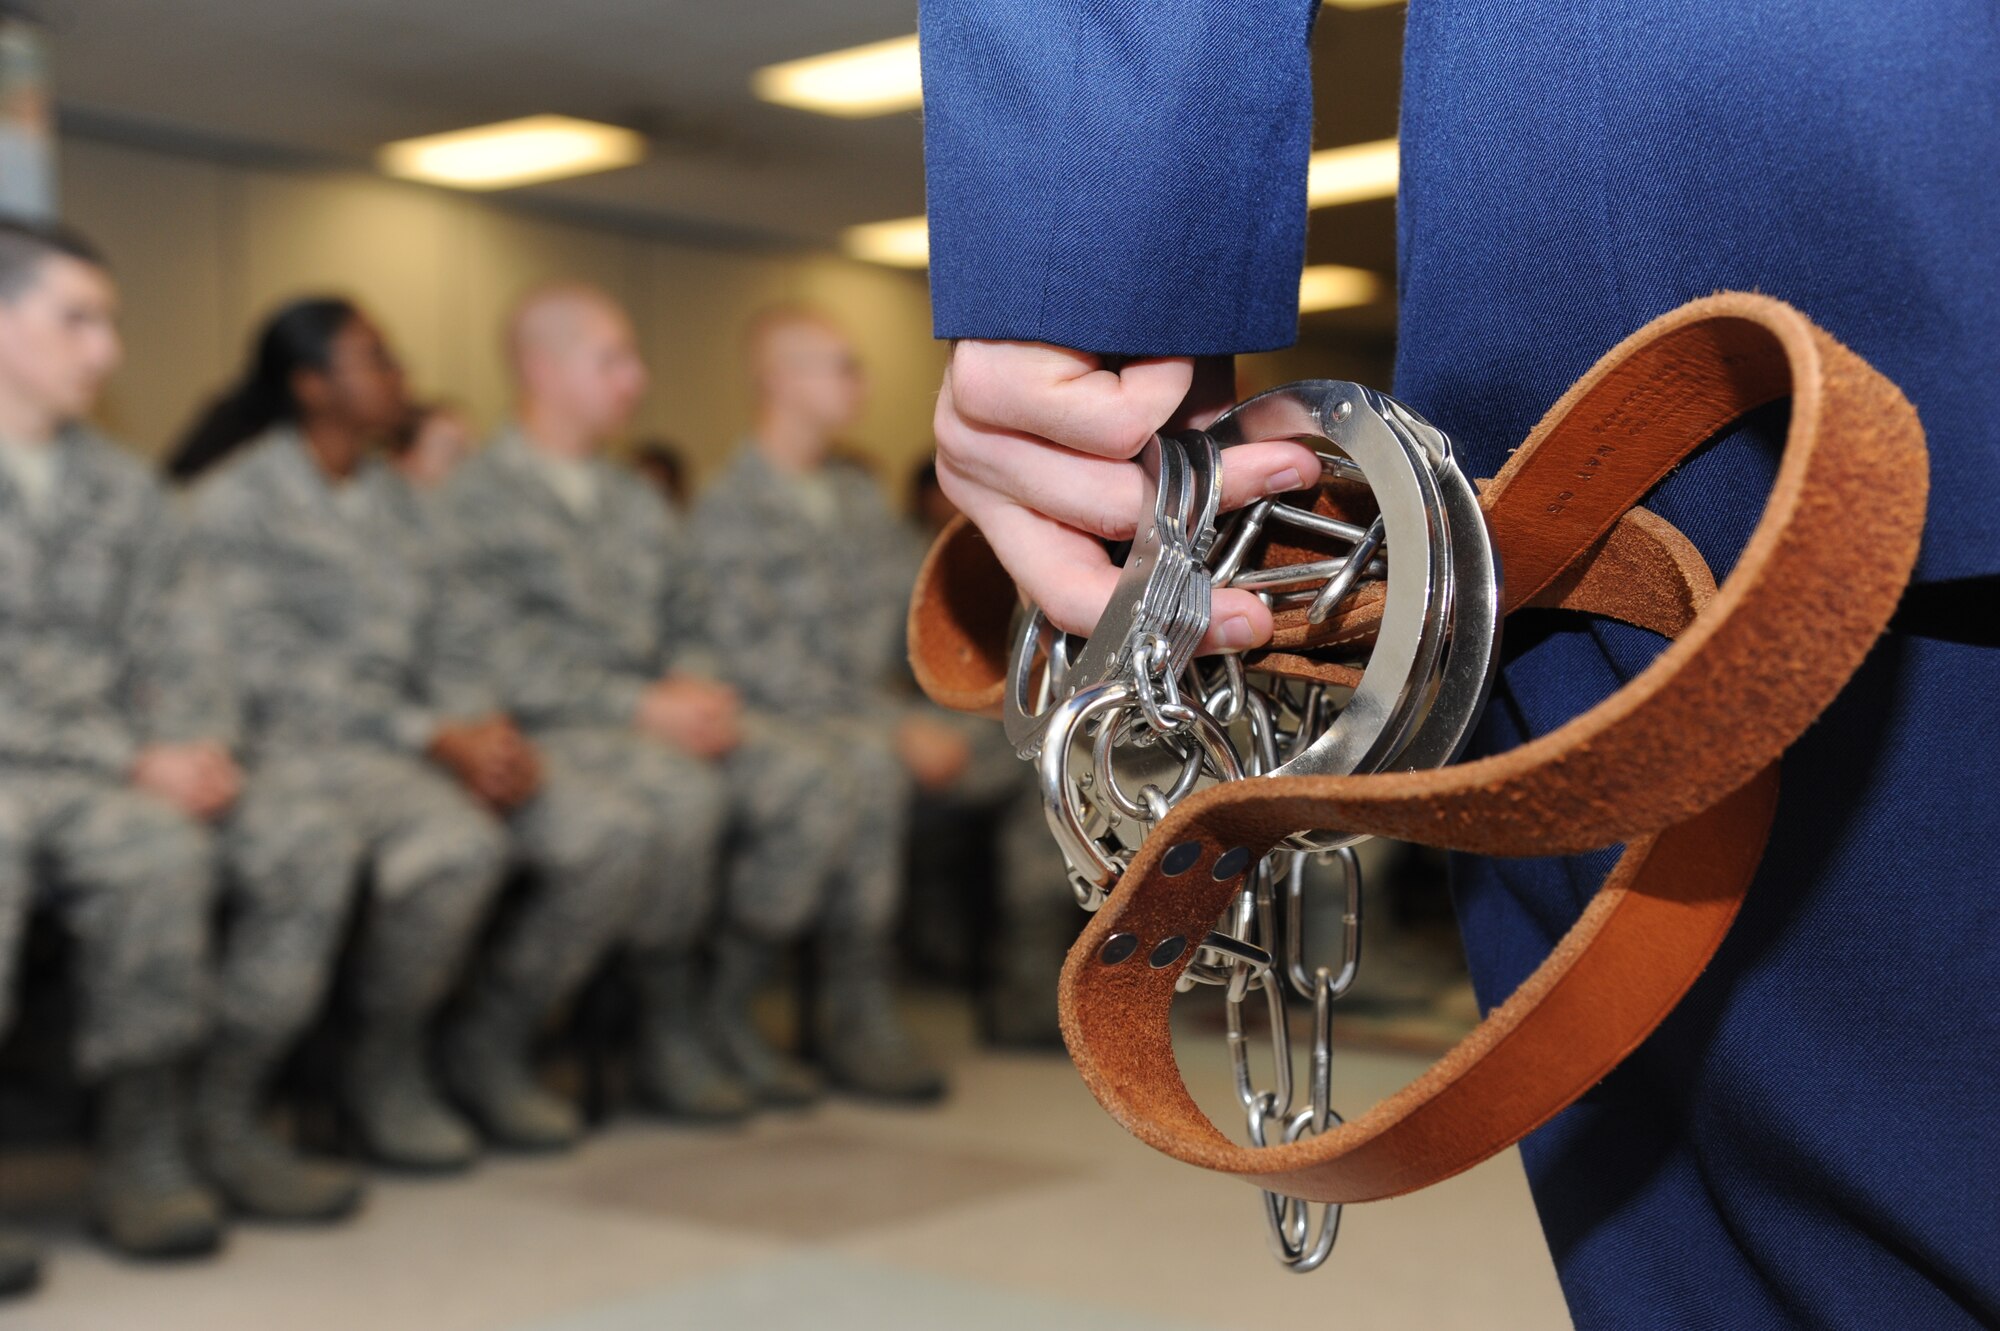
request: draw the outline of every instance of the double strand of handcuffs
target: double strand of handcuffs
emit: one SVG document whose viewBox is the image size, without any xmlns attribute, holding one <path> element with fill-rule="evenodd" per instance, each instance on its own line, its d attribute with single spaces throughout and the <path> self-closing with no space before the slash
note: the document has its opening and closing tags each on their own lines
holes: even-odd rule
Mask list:
<svg viewBox="0 0 2000 1331">
<path fill-rule="evenodd" d="M 1094 911 L 1109 897 L 1145 836 L 1179 800 L 1208 783 L 1282 775 L 1335 775 L 1437 767 L 1457 758 L 1488 695 L 1497 652 L 1500 599 L 1499 570 L 1476 492 L 1456 464 L 1448 438 L 1401 403 L 1353 383 L 1308 380 L 1255 396 L 1203 431 L 1157 436 L 1141 452 L 1148 502 L 1109 605 L 1087 640 L 1056 631 L 1033 605 L 1016 615 L 1004 704 L 1005 731 L 1021 756 L 1036 763 L 1049 824 L 1064 853 L 1079 904 Z M 1255 867 L 1178 982 L 1223 986 L 1231 1065 L 1253 1145 L 1295 1142 L 1342 1122 L 1332 1105 L 1331 1005 L 1352 985 L 1359 962 L 1361 879 L 1352 836 L 1334 828 L 1300 829 Z M 1382 615 L 1372 643 L 1350 649 L 1362 674 L 1352 688 L 1245 667 L 1241 657 L 1196 658 L 1216 587 L 1253 590 L 1277 611 L 1304 605 L 1309 623 L 1323 624 L 1364 587 L 1382 585 Z M 1323 463 L 1319 485 L 1218 518 L 1222 448 L 1281 437 L 1313 444 Z M 1288 1269 L 1306 1273 L 1324 1264 L 1337 1238 L 1340 1212 L 1267 1191 L 1262 1200 L 1274 1254 Z M 1308 859 L 1317 856 L 1341 868 L 1343 937 L 1336 964 L 1309 966 L 1303 944 Z M 1312 1004 L 1313 1032 L 1304 1097 L 1294 1085 L 1286 994 Z M 1262 1087 L 1252 1069 L 1247 1012 L 1253 993 L 1261 997 L 1272 1047 L 1272 1085 Z M 1190 842 L 1164 852 L 1165 872 L 1200 853 Z M 1217 864 L 1219 879 L 1246 866 Z"/>
</svg>

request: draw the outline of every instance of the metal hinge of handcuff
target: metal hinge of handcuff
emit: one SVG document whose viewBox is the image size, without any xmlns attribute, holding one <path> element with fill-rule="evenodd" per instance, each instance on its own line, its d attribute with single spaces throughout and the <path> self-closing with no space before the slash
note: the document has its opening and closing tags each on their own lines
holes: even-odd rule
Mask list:
<svg viewBox="0 0 2000 1331">
<path fill-rule="evenodd" d="M 1356 384 L 1319 380 L 1286 385 L 1243 402 L 1204 431 L 1155 436 L 1140 453 L 1148 503 L 1111 599 L 1095 630 L 1084 640 L 1055 630 L 1033 605 L 1016 615 L 1003 709 L 1006 733 L 1022 757 L 1036 762 L 1049 823 L 1063 851 L 1079 903 L 1094 911 L 1109 897 L 1146 833 L 1201 784 L 1276 775 L 1340 775 L 1444 766 L 1460 754 L 1489 692 L 1498 649 L 1500 573 L 1477 493 L 1456 464 L 1448 438 L 1403 404 Z M 1180 986 L 1225 985 L 1231 1057 L 1253 1144 L 1290 1143 L 1332 1127 L 1330 1005 L 1353 981 L 1359 956 L 1360 876 L 1352 845 L 1362 839 L 1335 829 L 1301 829 L 1257 866 L 1181 977 Z M 1364 583 L 1384 583 L 1380 622 L 1352 691 L 1245 670 L 1240 657 L 1196 658 L 1215 588 L 1250 589 L 1278 610 L 1303 605 L 1310 623 L 1323 623 Z M 1321 479 L 1295 503 L 1280 495 L 1218 521 L 1222 449 L 1247 441 L 1291 438 L 1317 447 Z M 1307 968 L 1302 946 L 1306 861 L 1312 853 L 1336 859 L 1344 873 L 1343 946 L 1340 966 Z M 1315 1227 L 1306 1202 L 1265 1192 L 1265 1211 L 1274 1252 L 1290 1270 L 1311 1271 L 1325 1262 L 1338 1231 L 1339 1207 L 1325 1207 Z M 1314 1005 L 1308 1104 L 1295 1109 L 1285 988 Z M 1273 1046 L 1274 1087 L 1261 1089 L 1251 1074 L 1243 1008 L 1252 992 L 1263 994 Z M 1257 559 L 1278 527 L 1299 540 L 1343 546 L 1344 554 L 1271 567 Z M 1377 511 L 1365 527 L 1315 509 L 1327 485 L 1367 487 Z"/>
</svg>

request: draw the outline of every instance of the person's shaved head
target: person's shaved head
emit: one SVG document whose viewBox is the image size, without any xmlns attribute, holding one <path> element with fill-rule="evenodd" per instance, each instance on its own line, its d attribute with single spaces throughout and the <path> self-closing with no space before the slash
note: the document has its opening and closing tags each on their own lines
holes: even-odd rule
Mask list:
<svg viewBox="0 0 2000 1331">
<path fill-rule="evenodd" d="M 542 443 L 569 453 L 599 446 L 628 424 L 646 389 L 647 373 L 630 319 L 620 304 L 601 288 L 578 282 L 557 282 L 535 288 L 520 300 L 507 323 L 506 348 L 516 383 L 521 419 Z"/>
<path fill-rule="evenodd" d="M 767 428 L 818 439 L 822 453 L 840 433 L 854 426 L 865 405 L 865 377 L 849 336 L 832 318 L 808 306 L 785 306 L 768 309 L 751 320 L 745 336 L 746 360 L 756 393 L 759 419 Z"/>
</svg>

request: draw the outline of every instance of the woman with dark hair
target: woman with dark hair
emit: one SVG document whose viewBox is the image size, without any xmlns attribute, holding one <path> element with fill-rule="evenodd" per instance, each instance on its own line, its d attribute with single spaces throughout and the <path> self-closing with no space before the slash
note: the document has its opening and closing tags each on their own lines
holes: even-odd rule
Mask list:
<svg viewBox="0 0 2000 1331">
<path fill-rule="evenodd" d="M 179 481 L 191 480 L 278 423 L 298 423 L 300 412 L 295 380 L 301 372 L 331 374 L 336 340 L 362 316 L 355 303 L 341 296 L 318 296 L 294 300 L 272 315 L 262 327 L 253 347 L 249 369 L 244 378 L 205 409 L 172 452 L 167 469 L 170 476 Z"/>
<path fill-rule="evenodd" d="M 424 1058 L 429 1021 L 454 981 L 504 870 L 508 843 L 492 812 L 524 801 L 539 779 L 532 752 L 505 723 L 452 720 L 436 710 L 425 688 L 423 655 L 432 590 L 417 498 L 379 455 L 410 412 L 401 367 L 375 322 L 349 301 L 317 298 L 288 304 L 264 326 L 244 381 L 209 410 L 175 456 L 176 475 L 204 474 L 193 501 L 196 546 L 229 637 L 257 779 L 230 831 L 231 870 L 247 899 L 281 901 L 297 891 L 305 862 L 344 883 L 315 928 L 258 929 L 239 916 L 224 941 L 218 1042 L 246 1050 L 242 1083 L 260 1088 L 323 998 L 364 862 L 370 889 L 354 966 L 357 1033 L 342 1076 L 342 1097 L 367 1148 L 385 1163 L 430 1170 L 461 1167 L 474 1157 L 476 1138 L 435 1089 Z M 344 836 L 303 838 L 299 810 L 336 810 Z"/>
</svg>

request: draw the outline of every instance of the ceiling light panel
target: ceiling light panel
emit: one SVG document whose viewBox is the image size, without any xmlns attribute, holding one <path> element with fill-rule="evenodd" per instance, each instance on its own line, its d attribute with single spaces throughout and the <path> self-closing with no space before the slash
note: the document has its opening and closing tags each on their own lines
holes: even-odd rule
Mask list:
<svg viewBox="0 0 2000 1331">
<path fill-rule="evenodd" d="M 915 109 L 923 103 L 917 35 L 911 35 L 768 66 L 755 71 L 751 80 L 752 91 L 762 100 L 831 116 L 862 118 Z"/>
<path fill-rule="evenodd" d="M 850 227 L 842 233 L 843 248 L 851 257 L 896 267 L 921 268 L 928 264 L 928 238 L 926 217 L 918 216 Z"/>
<path fill-rule="evenodd" d="M 541 115 L 395 142 L 379 150 L 381 169 L 397 177 L 468 190 L 505 189 L 633 165 L 645 158 L 645 138 L 629 129 L 551 114 Z"/>
</svg>

